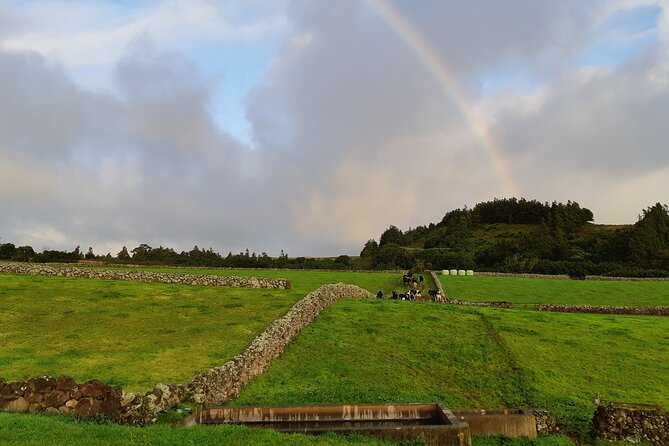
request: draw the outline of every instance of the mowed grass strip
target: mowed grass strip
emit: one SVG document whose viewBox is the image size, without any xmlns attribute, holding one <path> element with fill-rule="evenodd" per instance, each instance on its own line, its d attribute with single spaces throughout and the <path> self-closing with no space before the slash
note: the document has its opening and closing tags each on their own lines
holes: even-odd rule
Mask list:
<svg viewBox="0 0 669 446">
<path fill-rule="evenodd" d="M 201 287 L 67 278 L 0 275 L 0 307 L 2 311 L 2 323 L 0 327 L 0 376 L 12 381 L 32 376 L 67 374 L 80 381 L 96 378 L 106 383 L 122 385 L 129 390 L 147 390 L 160 382 L 178 383 L 187 381 L 201 371 L 222 364 L 244 349 L 257 334 L 288 310 L 302 295 L 296 291 Z"/>
<path fill-rule="evenodd" d="M 268 370 L 245 390 L 234 405 L 338 403 L 351 402 L 443 402 L 451 408 L 539 407 L 552 410 L 569 429 L 587 432 L 595 409 L 592 399 L 597 395 L 607 401 L 631 401 L 669 405 L 669 318 L 544 313 L 494 309 L 475 309 L 433 304 L 389 301 L 342 301 L 330 307 L 290 345 Z"/>
<path fill-rule="evenodd" d="M 447 276 L 439 275 L 445 294 L 452 298 L 468 301 L 504 301 L 523 304 L 529 303 L 624 306 L 669 306 L 669 282 L 643 282 L 568 280 L 507 277 L 465 276 Z"/>
</svg>

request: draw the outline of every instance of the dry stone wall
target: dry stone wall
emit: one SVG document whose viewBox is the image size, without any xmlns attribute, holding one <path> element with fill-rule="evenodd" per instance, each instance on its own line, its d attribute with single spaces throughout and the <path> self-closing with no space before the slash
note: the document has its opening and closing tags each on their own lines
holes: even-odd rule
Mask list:
<svg viewBox="0 0 669 446">
<path fill-rule="evenodd" d="M 477 276 L 498 277 L 506 277 L 527 278 L 546 279 L 567 280 L 571 278 L 567 275 L 553 275 L 541 274 L 519 273 L 511 273 L 489 272 L 481 272 L 477 271 L 476 274 Z"/>
<path fill-rule="evenodd" d="M 669 307 L 642 307 L 620 306 L 603 306 L 581 305 L 553 304 L 541 304 L 538 308 L 539 311 L 561 312 L 576 313 L 609 314 L 634 315 L 669 316 Z"/>
<path fill-rule="evenodd" d="M 251 380 L 264 372 L 269 366 L 272 360 L 282 353 L 287 344 L 307 325 L 312 322 L 321 311 L 331 304 L 343 298 L 373 298 L 372 294 L 359 287 L 341 283 L 330 285 L 326 285 L 314 291 L 293 306 L 286 315 L 275 321 L 257 337 L 253 341 L 247 349 L 222 366 L 210 370 L 199 375 L 188 384 L 188 393 L 193 394 L 197 402 L 210 403 L 223 403 L 238 396 L 241 391 Z"/>
<path fill-rule="evenodd" d="M 506 277 L 529 278 L 542 279 L 565 280 L 573 279 L 568 275 L 553 275 L 541 274 L 519 273 L 482 272 L 477 271 L 476 276 L 499 277 Z M 647 282 L 669 281 L 669 278 L 656 278 L 652 277 L 648 278 L 640 277 L 624 277 L 602 276 L 587 275 L 583 277 L 585 280 L 604 281 L 624 281 Z"/>
<path fill-rule="evenodd" d="M 121 405 L 122 391 L 120 387 L 114 387 L 106 385 L 95 379 L 78 385 L 72 378 L 65 376 L 57 378 L 46 376 L 23 381 L 8 382 L 0 378 L 0 408 L 8 411 L 21 412 L 73 413 L 81 418 L 92 418 L 100 414 L 110 419 L 119 421 L 121 417 Z"/>
<path fill-rule="evenodd" d="M 97 269 L 85 267 L 78 267 L 66 264 L 50 264 L 7 262 L 0 262 L 0 273 L 40 276 L 48 276 L 69 277 L 93 279 L 131 281 L 149 283 L 158 283 L 188 285 L 275 289 L 290 289 L 290 281 L 282 278 L 269 278 L 226 276 L 190 274 L 162 273 L 143 271 Z"/>
<path fill-rule="evenodd" d="M 634 444 L 645 442 L 658 446 L 664 446 L 669 445 L 669 413 L 656 410 L 644 410 L 599 406 L 593 418 L 593 429 L 598 438 L 610 441 L 626 441 Z"/>
</svg>

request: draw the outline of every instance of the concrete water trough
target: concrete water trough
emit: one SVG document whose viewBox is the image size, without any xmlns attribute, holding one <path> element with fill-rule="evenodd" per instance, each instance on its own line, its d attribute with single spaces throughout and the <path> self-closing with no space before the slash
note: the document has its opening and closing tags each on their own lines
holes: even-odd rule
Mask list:
<svg viewBox="0 0 669 446">
<path fill-rule="evenodd" d="M 483 436 L 492 436 L 503 435 L 509 437 L 526 437 L 537 438 L 536 421 L 534 416 L 521 410 L 509 409 L 502 409 L 500 410 L 487 410 L 453 411 L 454 415 L 459 421 L 468 423 L 471 435 L 476 437 Z"/>
<path fill-rule="evenodd" d="M 429 445 L 460 446 L 471 446 L 470 428 L 467 422 L 460 420 L 448 409 L 440 404 L 430 404 L 370 404 L 295 406 L 227 407 L 199 409 L 183 421 L 183 425 L 212 424 L 240 424 L 257 428 L 270 428 L 283 432 L 310 434 L 321 434 L 327 432 L 343 434 L 355 433 L 397 441 L 414 440 L 421 438 Z"/>
</svg>

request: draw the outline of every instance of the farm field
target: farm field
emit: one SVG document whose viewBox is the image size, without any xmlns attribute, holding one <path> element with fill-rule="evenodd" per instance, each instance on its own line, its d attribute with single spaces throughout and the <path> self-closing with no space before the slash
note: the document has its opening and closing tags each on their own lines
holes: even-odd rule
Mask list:
<svg viewBox="0 0 669 446">
<path fill-rule="evenodd" d="M 120 385 L 129 390 L 148 390 L 160 382 L 185 382 L 203 370 L 221 364 L 243 350 L 257 333 L 286 312 L 301 296 L 296 293 L 273 290 L 257 290 L 154 284 L 67 278 L 0 275 L 0 305 L 3 309 L 3 322 L 0 331 L 3 347 L 0 353 L 0 375 L 9 380 L 32 376 L 67 374 L 80 381 L 96 378 L 110 384 Z"/>
<path fill-rule="evenodd" d="M 206 369 L 222 364 L 244 349 L 255 336 L 309 292 L 323 284 L 345 280 L 373 290 L 401 285 L 397 274 L 323 273 L 298 273 L 286 274 L 282 271 L 272 271 L 264 276 L 291 278 L 295 283 L 291 290 L 269 290 L 175 285 L 51 277 L 0 275 L 0 306 L 3 310 L 3 321 L 0 332 L 3 347 L 0 351 L 0 376 L 10 380 L 33 376 L 67 374 L 80 381 L 96 378 L 132 391 L 147 391 L 159 382 L 178 383 L 187 381 Z M 260 271 L 236 271 L 237 275 L 251 275 Z M 187 269 L 181 272 L 203 271 Z"/>
<path fill-rule="evenodd" d="M 570 304 L 624 306 L 669 306 L 669 281 L 651 282 L 593 281 L 522 278 L 515 277 L 457 276 L 448 276 L 438 275 L 439 279 L 447 296 L 466 301 L 505 301 L 521 304 Z"/>
<path fill-rule="evenodd" d="M 669 322 L 666 318 L 543 313 L 515 310 L 477 309 L 440 305 L 377 300 L 371 301 L 341 301 L 330 307 L 291 344 L 266 373 L 252 383 L 232 405 L 358 402 L 420 402 L 441 401 L 452 408 L 544 407 L 555 413 L 571 429 L 587 432 L 595 407 L 591 400 L 597 395 L 607 401 L 633 401 L 669 405 Z"/>
<path fill-rule="evenodd" d="M 595 407 L 591 400 L 597 395 L 607 401 L 631 401 L 669 406 L 669 318 L 571 314 L 466 307 L 373 299 L 340 301 L 327 309 L 290 344 L 282 356 L 232 404 L 288 404 L 402 402 L 443 402 L 451 408 L 539 407 L 548 409 L 570 429 L 586 434 Z M 165 268 L 165 272 L 283 277 L 292 280 L 292 290 L 259 290 L 12 275 L 0 275 L 0 304 L 4 310 L 0 336 L 0 376 L 10 380 L 46 374 L 69 374 L 79 381 L 95 378 L 131 391 L 146 391 L 159 382 L 186 382 L 199 372 L 223 363 L 244 349 L 254 336 L 310 291 L 325 283 L 344 282 L 357 284 L 373 292 L 403 288 L 399 274 L 335 272 L 213 270 Z M 77 422 L 65 417 L 24 416 L 0 413 L 0 439 L 10 430 L 28 440 L 16 444 L 88 444 L 93 436 L 99 444 L 220 444 L 384 444 L 365 439 L 336 437 L 278 437 L 276 432 L 259 432 L 240 427 L 220 427 L 192 430 L 174 429 L 165 424 L 145 429 Z M 477 446 L 525 445 L 560 446 L 573 444 L 567 437 L 548 436 L 531 443 L 488 438 L 474 441 Z M 633 282 L 626 288 L 627 296 L 636 295 L 634 288 L 668 284 Z M 520 295 L 523 287 L 512 279 L 507 287 Z M 524 279 L 551 288 L 555 280 Z M 467 285 L 483 277 L 452 277 Z M 495 278 L 498 291 L 506 286 L 508 278 Z M 597 282 L 564 281 L 570 284 L 602 284 Z"/>
</svg>

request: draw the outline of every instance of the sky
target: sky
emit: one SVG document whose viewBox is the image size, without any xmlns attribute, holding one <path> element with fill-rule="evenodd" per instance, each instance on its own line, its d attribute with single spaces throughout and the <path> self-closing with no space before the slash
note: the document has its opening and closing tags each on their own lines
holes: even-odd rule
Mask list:
<svg viewBox="0 0 669 446">
<path fill-rule="evenodd" d="M 46 249 L 93 248 L 97 255 L 145 244 L 185 250 L 210 247 L 223 254 L 245 250 L 277 256 L 282 249 L 290 256 L 357 255 L 367 239 L 377 238 L 391 224 L 405 229 L 440 221 L 447 211 L 489 200 L 515 196 L 545 202 L 574 200 L 593 211 L 596 224 L 631 224 L 648 205 L 669 202 L 669 0 L 471 0 L 466 2 L 446 0 L 248 0 L 32 1 L 0 0 L 0 241 Z"/>
</svg>

